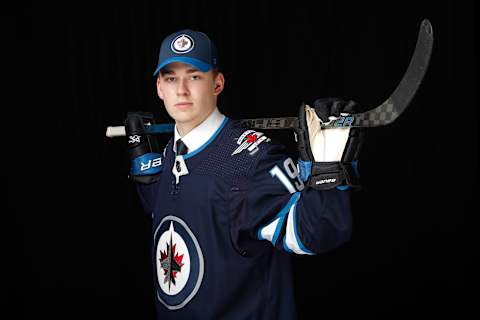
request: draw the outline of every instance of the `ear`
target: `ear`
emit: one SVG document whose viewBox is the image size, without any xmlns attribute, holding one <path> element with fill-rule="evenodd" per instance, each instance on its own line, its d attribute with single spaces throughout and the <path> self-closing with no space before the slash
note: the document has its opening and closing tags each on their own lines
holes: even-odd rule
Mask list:
<svg viewBox="0 0 480 320">
<path fill-rule="evenodd" d="M 214 81 L 214 95 L 217 96 L 222 92 L 224 88 L 225 80 L 224 75 L 220 72 L 219 72 L 216 77 Z"/>
<path fill-rule="evenodd" d="M 164 100 L 164 96 L 161 86 L 161 78 L 159 75 L 157 78 L 156 85 L 157 89 L 157 93 L 160 99 L 163 100 Z"/>
</svg>

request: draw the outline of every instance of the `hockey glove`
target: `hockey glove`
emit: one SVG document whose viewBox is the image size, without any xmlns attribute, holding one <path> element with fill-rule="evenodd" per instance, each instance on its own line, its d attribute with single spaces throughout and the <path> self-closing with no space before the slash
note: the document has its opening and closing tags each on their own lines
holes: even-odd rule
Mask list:
<svg viewBox="0 0 480 320">
<path fill-rule="evenodd" d="M 318 190 L 328 190 L 336 187 L 342 190 L 352 187 L 359 187 L 357 161 L 364 134 L 363 129 L 357 128 L 343 127 L 322 129 L 321 124 L 336 120 L 341 116 L 346 116 L 353 113 L 358 113 L 359 105 L 353 101 L 346 101 L 334 98 L 317 99 L 314 103 L 314 108 L 304 104 L 300 105 L 299 116 L 299 127 L 297 133 L 299 156 L 300 177 L 308 186 Z"/>
<path fill-rule="evenodd" d="M 137 111 L 139 112 L 128 112 L 125 122 L 125 129 L 127 137 L 127 150 L 129 158 L 131 161 L 130 177 L 133 181 L 144 184 L 149 184 L 157 181 L 160 177 L 162 161 L 161 155 L 158 151 L 158 146 L 155 137 L 145 134 L 145 124 L 147 123 L 154 124 L 153 115 L 149 113 Z"/>
</svg>

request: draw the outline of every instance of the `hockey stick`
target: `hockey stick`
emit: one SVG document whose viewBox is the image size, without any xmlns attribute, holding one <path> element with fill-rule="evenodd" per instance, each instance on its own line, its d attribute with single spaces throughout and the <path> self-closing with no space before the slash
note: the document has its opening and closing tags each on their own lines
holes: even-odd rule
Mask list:
<svg viewBox="0 0 480 320">
<path fill-rule="evenodd" d="M 429 63 L 433 46 L 433 29 L 429 19 L 424 19 L 421 24 L 414 52 L 409 65 L 401 81 L 391 95 L 381 105 L 364 112 L 345 116 L 341 116 L 336 120 L 325 123 L 321 123 L 322 128 L 341 127 L 373 127 L 386 125 L 391 123 L 396 120 L 407 107 L 415 95 L 421 83 L 428 68 Z M 239 120 L 247 127 L 257 129 L 292 129 L 297 130 L 299 127 L 297 117 L 283 117 L 279 118 L 267 118 L 245 119 Z M 156 134 L 173 131 L 173 124 L 160 124 L 146 127 L 146 134 Z M 125 136 L 125 130 L 123 126 L 119 127 L 107 127 L 106 137 Z"/>
</svg>

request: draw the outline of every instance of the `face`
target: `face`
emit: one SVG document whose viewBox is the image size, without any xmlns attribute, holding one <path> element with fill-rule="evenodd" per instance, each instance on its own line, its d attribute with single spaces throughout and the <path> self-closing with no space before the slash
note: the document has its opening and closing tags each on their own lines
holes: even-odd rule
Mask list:
<svg viewBox="0 0 480 320">
<path fill-rule="evenodd" d="M 224 85 L 224 80 L 223 76 L 220 72 L 215 76 L 211 70 L 205 73 L 195 69 L 190 65 L 179 62 L 175 62 L 165 66 L 165 72 L 161 73 L 157 80 L 157 92 L 159 96 L 163 101 L 168 113 L 175 121 L 179 132 L 182 136 L 188 132 L 206 119 L 216 107 L 217 98 L 223 89 Z"/>
</svg>

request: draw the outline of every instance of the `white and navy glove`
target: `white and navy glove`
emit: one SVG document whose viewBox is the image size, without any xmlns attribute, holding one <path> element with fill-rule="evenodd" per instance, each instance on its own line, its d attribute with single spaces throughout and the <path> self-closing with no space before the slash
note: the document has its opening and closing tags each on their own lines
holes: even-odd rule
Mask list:
<svg viewBox="0 0 480 320">
<path fill-rule="evenodd" d="M 321 128 L 321 124 L 336 120 L 341 116 L 346 116 L 359 112 L 359 105 L 353 101 L 346 101 L 335 98 L 324 98 L 315 100 L 313 108 L 304 104 L 300 105 L 299 116 L 299 130 L 297 130 L 297 140 L 298 144 L 300 177 L 308 187 L 318 190 L 325 190 L 336 188 L 343 190 L 352 187 L 359 187 L 359 180 L 357 168 L 357 162 L 364 134 L 363 129 L 346 127 Z"/>
</svg>

